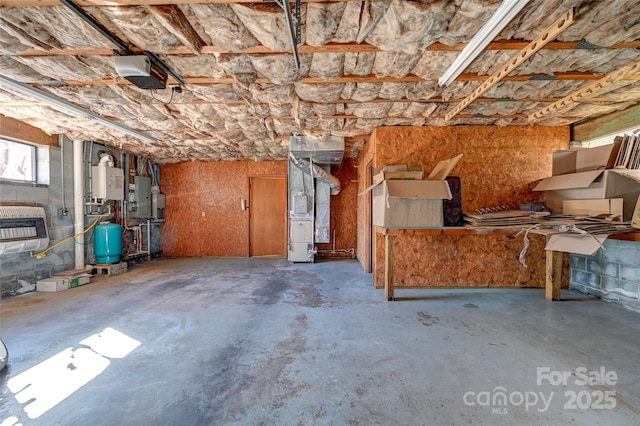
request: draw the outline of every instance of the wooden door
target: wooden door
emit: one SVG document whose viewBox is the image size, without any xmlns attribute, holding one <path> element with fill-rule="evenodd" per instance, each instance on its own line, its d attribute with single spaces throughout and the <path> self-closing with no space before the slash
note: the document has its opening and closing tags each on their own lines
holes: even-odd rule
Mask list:
<svg viewBox="0 0 640 426">
<path fill-rule="evenodd" d="M 249 201 L 250 223 L 250 256 L 285 256 L 286 242 L 286 208 L 287 202 L 285 177 L 250 177 L 250 197 Z"/>
</svg>

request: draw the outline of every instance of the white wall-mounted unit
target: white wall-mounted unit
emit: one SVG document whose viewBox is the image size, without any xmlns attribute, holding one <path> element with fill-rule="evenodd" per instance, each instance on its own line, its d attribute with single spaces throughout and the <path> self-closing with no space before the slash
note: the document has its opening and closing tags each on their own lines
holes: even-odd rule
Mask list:
<svg viewBox="0 0 640 426">
<path fill-rule="evenodd" d="M 92 194 L 93 198 L 108 200 L 124 200 L 124 171 L 121 169 L 101 164 L 97 166 L 92 166 Z"/>
<path fill-rule="evenodd" d="M 49 244 L 49 238 L 46 225 L 46 215 L 43 207 L 18 206 L 0 206 L 0 255 L 32 251 L 39 251 L 45 249 Z"/>
</svg>

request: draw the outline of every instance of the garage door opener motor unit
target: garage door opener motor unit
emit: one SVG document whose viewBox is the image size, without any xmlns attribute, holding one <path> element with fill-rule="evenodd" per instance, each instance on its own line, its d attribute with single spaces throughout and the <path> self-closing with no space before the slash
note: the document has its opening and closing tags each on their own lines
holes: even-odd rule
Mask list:
<svg viewBox="0 0 640 426">
<path fill-rule="evenodd" d="M 115 66 L 117 73 L 138 87 L 144 89 L 165 89 L 167 80 L 167 73 L 157 65 L 151 61 L 149 57 L 145 55 L 132 55 L 128 56 L 119 56 L 115 57 Z"/>
</svg>

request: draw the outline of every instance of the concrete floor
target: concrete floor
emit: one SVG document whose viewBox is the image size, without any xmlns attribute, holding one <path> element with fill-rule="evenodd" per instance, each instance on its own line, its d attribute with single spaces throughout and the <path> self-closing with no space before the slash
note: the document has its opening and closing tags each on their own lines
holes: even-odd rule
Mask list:
<svg viewBox="0 0 640 426">
<path fill-rule="evenodd" d="M 2 300 L 1 333 L 10 351 L 9 369 L 3 374 L 0 401 L 0 425 L 246 425 L 337 425 L 582 424 L 621 425 L 640 424 L 640 324 L 638 313 L 567 291 L 562 302 L 547 302 L 541 289 L 441 289 L 397 290 L 398 302 L 386 302 L 356 261 L 347 260 L 291 265 L 280 259 L 158 259 L 134 266 L 125 275 L 94 279 L 90 285 L 55 294 L 33 294 Z M 563 372 L 567 372 L 565 384 L 553 382 Z M 594 380 L 601 367 L 608 373 L 599 381 Z M 583 375 L 594 379 L 588 385 L 580 382 Z"/>
</svg>

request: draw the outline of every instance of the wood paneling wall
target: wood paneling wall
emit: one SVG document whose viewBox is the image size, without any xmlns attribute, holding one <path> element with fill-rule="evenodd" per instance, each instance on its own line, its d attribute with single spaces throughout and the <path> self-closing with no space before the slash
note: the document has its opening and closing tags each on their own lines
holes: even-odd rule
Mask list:
<svg viewBox="0 0 640 426">
<path fill-rule="evenodd" d="M 410 167 L 424 167 L 426 174 L 440 161 L 461 153 L 465 156 L 451 175 L 461 176 L 462 186 L 463 210 L 468 211 L 496 205 L 509 205 L 538 200 L 540 195 L 531 191 L 537 180 L 551 175 L 552 151 L 569 148 L 570 134 L 568 126 L 557 127 L 520 126 L 516 127 L 459 126 L 455 127 L 381 127 L 374 131 L 358 162 L 359 193 L 366 188 L 365 165 L 370 160 L 374 168 L 392 164 L 406 164 Z M 521 240 L 510 237 L 431 237 L 430 241 L 423 237 L 396 237 L 397 256 L 396 271 L 403 271 L 397 275 L 397 286 L 540 286 L 544 284 L 544 253 L 539 242 L 533 243 L 528 257 L 529 269 L 525 270 L 516 259 L 522 246 Z M 368 227 L 365 216 L 366 195 L 358 195 L 358 243 L 364 242 Z M 380 262 L 384 245 L 373 242 L 375 284 L 382 284 Z M 358 257 L 365 268 L 369 249 L 359 244 Z"/>
<path fill-rule="evenodd" d="M 332 242 L 327 244 L 317 244 L 319 250 L 329 250 L 333 248 L 333 233 L 334 229 L 336 238 L 335 245 L 335 249 L 347 249 L 356 248 L 357 244 L 357 229 L 356 225 L 357 221 L 357 172 L 355 159 L 345 159 L 341 166 L 332 166 L 331 173 L 339 179 L 341 184 L 341 192 L 335 196 L 331 196 L 330 215 L 330 225 Z"/>
<path fill-rule="evenodd" d="M 161 187 L 166 196 L 166 222 L 163 226 L 162 235 L 162 248 L 165 256 L 193 256 L 244 257 L 249 256 L 249 210 L 241 211 L 241 198 L 249 200 L 249 176 L 287 176 L 287 161 L 268 161 L 266 162 L 187 162 L 161 166 Z"/>
</svg>

